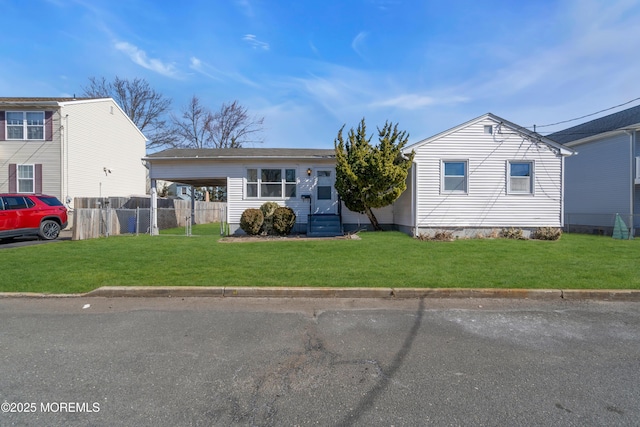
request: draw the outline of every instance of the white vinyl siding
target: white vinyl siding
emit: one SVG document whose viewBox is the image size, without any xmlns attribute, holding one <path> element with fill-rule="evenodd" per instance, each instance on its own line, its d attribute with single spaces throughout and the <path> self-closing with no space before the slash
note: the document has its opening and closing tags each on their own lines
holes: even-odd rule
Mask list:
<svg viewBox="0 0 640 427">
<path fill-rule="evenodd" d="M 16 140 L 8 139 L 5 133 L 5 140 L 0 143 L 0 159 L 4 159 L 4 162 L 0 161 L 0 192 L 9 192 L 8 168 L 10 163 L 21 165 L 42 165 L 41 188 L 42 193 L 51 195 L 63 200 L 61 184 L 61 148 L 60 139 L 61 135 L 60 126 L 60 115 L 58 111 L 52 111 L 52 135 L 45 135 L 47 140 L 31 140 L 26 143 L 24 139 Z M 17 182 L 13 182 L 18 190 Z M 41 110 L 35 112 L 42 114 Z M 7 116 L 5 111 L 5 122 Z"/>
<path fill-rule="evenodd" d="M 520 227 L 560 226 L 562 206 L 562 157 L 551 150 L 546 144 L 530 142 L 515 132 L 486 117 L 466 126 L 415 147 L 416 179 L 416 222 L 419 227 Z M 535 163 L 536 173 L 532 184 L 535 196 L 531 197 L 514 197 L 508 194 L 506 165 L 509 161 Z M 442 191 L 443 160 L 454 160 L 467 159 L 467 193 L 465 197 Z M 494 134 L 486 134 L 484 130 L 487 125 L 494 125 Z"/>
<path fill-rule="evenodd" d="M 67 169 L 65 177 L 65 196 L 76 197 L 97 197 L 141 195 L 146 194 L 146 169 L 141 160 L 146 155 L 145 138 L 129 119 L 116 105 L 112 100 L 107 99 L 64 103 L 62 117 L 69 116 L 64 120 L 66 164 Z M 105 172 L 105 168 L 111 172 Z"/>
</svg>

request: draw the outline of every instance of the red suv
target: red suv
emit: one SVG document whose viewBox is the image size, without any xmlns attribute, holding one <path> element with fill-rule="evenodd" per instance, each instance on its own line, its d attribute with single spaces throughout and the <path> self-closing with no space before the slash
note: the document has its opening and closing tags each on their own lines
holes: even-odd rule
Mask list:
<svg viewBox="0 0 640 427">
<path fill-rule="evenodd" d="M 66 227 L 68 221 L 67 210 L 64 206 L 56 197 L 44 195 L 16 194 L 0 194 L 0 239 L 7 239 L 25 236 L 37 236 L 42 239 L 49 240 L 56 239 L 59 235 L 60 231 Z"/>
</svg>

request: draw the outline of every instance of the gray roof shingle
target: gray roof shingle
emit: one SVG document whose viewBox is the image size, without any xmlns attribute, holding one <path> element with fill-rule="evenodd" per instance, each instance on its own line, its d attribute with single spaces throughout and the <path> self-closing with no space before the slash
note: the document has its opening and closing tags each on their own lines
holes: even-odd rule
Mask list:
<svg viewBox="0 0 640 427">
<path fill-rule="evenodd" d="M 300 149 L 278 148 L 220 148 L 216 149 L 168 149 L 146 156 L 151 159 L 164 158 L 217 158 L 221 159 L 228 158 L 326 158 L 331 158 L 335 157 L 335 149 Z"/>
<path fill-rule="evenodd" d="M 562 144 L 564 144 L 603 133 L 616 130 L 639 125 L 640 123 L 640 105 L 612 114 L 578 125 L 547 135 L 548 138 Z"/>
</svg>

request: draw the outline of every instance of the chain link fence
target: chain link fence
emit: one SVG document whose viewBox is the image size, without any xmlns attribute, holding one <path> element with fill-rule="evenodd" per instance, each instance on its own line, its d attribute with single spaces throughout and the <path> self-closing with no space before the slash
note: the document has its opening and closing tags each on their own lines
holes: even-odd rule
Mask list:
<svg viewBox="0 0 640 427">
<path fill-rule="evenodd" d="M 149 200 L 142 198 L 130 199 L 113 198 L 100 201 L 86 200 L 80 202 L 75 206 L 92 206 L 73 209 L 71 213 L 72 235 L 72 240 L 78 240 L 127 234 L 131 235 L 146 234 L 151 234 L 152 214 Z M 219 234 L 223 234 L 226 229 L 226 203 L 197 201 L 193 207 L 189 201 L 165 199 L 159 199 L 159 206 L 172 205 L 168 207 L 158 207 L 157 212 L 157 223 L 160 234 L 185 235 L 194 235 L 193 225 L 212 224 L 202 233 L 211 235 L 214 227 Z M 133 205 L 137 207 L 126 207 Z"/>
<path fill-rule="evenodd" d="M 611 236 L 615 227 L 616 217 L 618 214 L 614 213 L 606 214 L 590 214 L 572 213 L 570 214 L 565 214 L 565 222 L 564 231 L 571 233 L 578 233 L 602 235 L 606 235 Z M 640 215 L 620 214 L 619 216 L 624 222 L 631 236 L 637 236 L 640 232 Z"/>
</svg>

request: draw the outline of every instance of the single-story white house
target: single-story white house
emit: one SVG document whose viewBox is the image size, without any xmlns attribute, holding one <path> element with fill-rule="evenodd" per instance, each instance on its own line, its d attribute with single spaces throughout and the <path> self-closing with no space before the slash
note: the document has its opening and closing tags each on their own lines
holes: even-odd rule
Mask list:
<svg viewBox="0 0 640 427">
<path fill-rule="evenodd" d="M 487 114 L 406 147 L 405 153 L 416 152 L 408 178 L 407 189 L 393 205 L 373 211 L 383 228 L 400 230 L 413 235 L 448 230 L 460 235 L 474 235 L 508 227 L 527 229 L 563 226 L 564 182 L 564 157 L 576 154 L 573 150 L 492 114 Z M 257 208 L 268 200 L 293 208 L 297 216 L 297 230 L 314 235 L 330 234 L 367 227 L 369 222 L 365 215 L 349 211 L 339 200 L 335 187 L 335 153 L 333 149 L 291 149 L 241 148 L 237 149 L 171 149 L 149 155 L 143 159 L 149 169 L 153 200 L 157 180 L 168 180 L 199 186 L 225 186 L 227 190 L 227 221 L 231 233 L 240 232 L 240 217 L 246 208 Z"/>
</svg>

